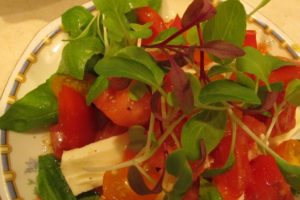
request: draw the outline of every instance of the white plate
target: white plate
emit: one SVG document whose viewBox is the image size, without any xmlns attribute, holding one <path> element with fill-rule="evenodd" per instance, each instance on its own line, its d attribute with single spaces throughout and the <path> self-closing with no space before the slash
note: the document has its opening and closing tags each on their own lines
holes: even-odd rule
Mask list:
<svg viewBox="0 0 300 200">
<path fill-rule="evenodd" d="M 49 141 L 47 135 L 47 130 L 42 130 L 38 133 L 19 134 L 10 131 L 0 130 L 0 151 L 1 155 L 0 164 L 0 195 L 3 200 L 19 199 L 32 200 L 36 198 L 34 191 L 35 184 L 37 156 L 50 150 L 47 148 Z M 20 99 L 26 93 L 45 81 L 48 77 L 56 71 L 64 44 L 61 40 L 67 37 L 60 29 L 60 17 L 49 24 L 37 34 L 25 51 L 15 68 L 7 84 L 0 103 L 0 115 L 2 115 L 16 99 Z M 254 19 L 249 22 L 249 28 L 258 30 L 258 41 L 266 41 L 271 47 L 271 53 L 291 58 L 298 59 L 299 55 L 291 47 L 291 40 L 281 31 L 268 20 L 261 15 L 255 15 Z M 182 13 L 190 0 L 163 0 L 162 12 L 166 19 L 171 19 L 178 13 Z M 92 3 L 88 3 L 83 6 L 90 10 L 94 9 Z M 245 5 L 248 11 L 250 7 Z"/>
</svg>

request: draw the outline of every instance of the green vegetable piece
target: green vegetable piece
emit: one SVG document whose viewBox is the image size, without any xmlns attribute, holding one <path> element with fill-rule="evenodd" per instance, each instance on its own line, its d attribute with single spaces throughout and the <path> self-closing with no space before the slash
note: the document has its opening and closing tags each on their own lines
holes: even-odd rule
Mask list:
<svg viewBox="0 0 300 200">
<path fill-rule="evenodd" d="M 220 168 L 211 169 L 204 171 L 203 176 L 203 177 L 208 178 L 214 177 L 214 176 L 225 173 L 227 171 L 232 167 L 235 161 L 235 157 L 233 152 L 230 152 L 229 156 L 225 164 Z"/>
<path fill-rule="evenodd" d="M 246 54 L 244 56 L 237 59 L 237 69 L 243 72 L 247 72 L 254 75 L 259 79 L 262 80 L 269 88 L 269 82 L 268 80 L 270 75 L 272 71 L 286 65 L 290 65 L 292 63 L 283 61 L 275 57 L 273 57 L 269 55 L 264 55 L 257 50 L 257 49 L 250 47 L 245 47 L 244 50 Z"/>
<path fill-rule="evenodd" d="M 132 84 L 129 88 L 129 95 L 130 99 L 135 100 L 133 101 L 138 101 L 140 99 L 144 97 L 145 93 L 149 91 L 147 86 L 145 84 L 138 82 L 134 84 Z"/>
<path fill-rule="evenodd" d="M 211 152 L 219 143 L 223 137 L 227 119 L 226 112 L 224 111 L 212 111 L 204 110 L 197 114 L 187 121 L 182 130 L 181 140 L 182 146 L 189 160 L 196 160 L 200 159 L 201 152 L 200 151 L 200 140 L 203 139 L 206 149 L 207 153 Z"/>
<path fill-rule="evenodd" d="M 150 7 L 157 11 L 158 12 L 160 10 L 162 2 L 162 0 L 147 0 Z"/>
<path fill-rule="evenodd" d="M 211 67 L 208 72 L 208 74 L 207 72 L 208 77 L 213 77 L 213 76 L 225 73 L 228 73 L 233 71 L 232 68 L 229 67 L 225 65 L 216 65 L 212 67 Z"/>
<path fill-rule="evenodd" d="M 246 103 L 253 104 L 257 105 L 261 103 L 260 99 L 259 99 L 254 90 L 248 88 L 241 85 L 230 80 L 217 80 L 219 81 L 215 81 L 208 84 L 201 90 L 199 99 L 201 103 L 208 104 L 216 103 L 220 102 L 229 101 L 241 101 Z"/>
<path fill-rule="evenodd" d="M 188 78 L 190 82 L 192 90 L 192 91 L 194 98 L 194 103 L 196 107 L 200 106 L 199 98 L 200 92 L 202 87 L 200 82 L 194 75 L 188 74 Z"/>
<path fill-rule="evenodd" d="M 237 82 L 240 83 L 240 84 L 252 89 L 255 89 L 256 85 L 255 81 L 253 80 L 245 74 L 242 72 L 237 71 L 236 74 L 237 78 Z"/>
<path fill-rule="evenodd" d="M 170 28 L 165 30 L 159 33 L 159 34 L 155 39 L 153 43 L 154 44 L 158 44 L 164 41 L 171 36 L 177 32 L 178 32 L 178 29 L 174 27 L 172 27 Z M 184 35 L 179 35 L 179 36 L 175 38 L 167 44 L 170 45 L 181 45 L 186 44 L 186 42 L 183 36 Z"/>
<path fill-rule="evenodd" d="M 38 128 L 46 127 L 52 124 L 57 122 L 58 109 L 57 100 L 50 88 L 50 83 L 46 82 L 35 89 L 31 91 L 23 97 L 14 103 L 9 109 L 0 119 L 0 128 L 19 132 L 23 132 Z"/>
<path fill-rule="evenodd" d="M 192 46 L 193 45 L 199 45 L 200 43 L 198 35 L 197 28 L 195 27 L 193 27 L 189 29 L 186 33 L 186 39 L 188 43 Z"/>
<path fill-rule="evenodd" d="M 201 179 L 200 182 L 200 190 L 199 199 L 208 200 L 222 200 L 222 199 L 221 195 L 216 187 L 210 182 L 204 179 Z"/>
<path fill-rule="evenodd" d="M 76 200 L 76 198 L 73 194 L 65 180 L 63 175 L 60 169 L 59 163 L 55 158 L 53 154 L 47 154 L 49 155 L 40 156 L 38 162 L 37 190 L 38 194 L 43 200 Z"/>
<path fill-rule="evenodd" d="M 261 0 L 261 2 L 257 5 L 258 6 L 254 8 L 253 11 L 250 12 L 252 13 L 248 14 L 248 17 L 250 17 L 259 10 L 269 3 L 271 0 Z"/>
<path fill-rule="evenodd" d="M 152 22 L 147 22 L 149 23 L 143 24 L 144 25 L 134 23 L 130 23 L 130 28 L 134 31 L 131 31 L 131 34 L 133 38 L 140 38 L 145 39 L 143 38 L 148 38 L 152 35 L 152 31 L 148 28 L 152 25 Z"/>
<path fill-rule="evenodd" d="M 129 5 L 131 9 L 135 9 L 141 7 L 145 7 L 149 5 L 148 0 L 127 0 Z"/>
<path fill-rule="evenodd" d="M 176 177 L 177 179 L 173 187 L 172 191 L 167 194 L 168 199 L 173 200 L 181 200 L 185 192 L 189 189 L 192 184 L 192 171 L 191 169 L 184 151 L 181 149 L 175 151 L 167 157 L 166 164 L 166 168 L 167 172 Z"/>
<path fill-rule="evenodd" d="M 160 88 L 160 85 L 155 78 L 152 72 L 144 65 L 140 63 L 136 62 L 132 60 L 119 57 L 111 57 L 109 58 L 105 58 L 99 61 L 95 67 L 95 71 L 100 75 L 106 77 L 123 77 L 139 81 L 147 84 L 152 86 L 156 88 Z"/>
<path fill-rule="evenodd" d="M 246 32 L 246 12 L 241 2 L 234 0 L 226 1 L 222 3 L 218 6 L 216 15 L 210 20 L 205 24 L 203 34 L 205 42 L 216 40 L 223 40 L 231 43 L 237 45 L 235 46 L 241 47 L 244 41 L 245 36 Z"/>
<path fill-rule="evenodd" d="M 58 71 L 59 74 L 64 74 L 72 76 L 77 79 L 82 80 L 84 76 L 86 70 L 86 66 L 87 62 L 91 59 L 93 55 L 99 54 L 103 54 L 104 50 L 104 47 L 100 39 L 95 37 L 86 37 L 78 40 L 72 41 L 70 41 L 64 48 L 62 54 L 62 59 L 61 59 Z"/>
<path fill-rule="evenodd" d="M 133 126 L 128 129 L 129 138 L 129 143 L 128 148 L 136 152 L 138 152 L 146 145 L 147 139 L 146 135 L 145 134 L 145 128 L 141 126 Z"/>
<path fill-rule="evenodd" d="M 142 64 L 150 70 L 153 74 L 158 84 L 161 85 L 164 77 L 164 73 L 163 71 L 157 64 L 149 54 L 142 48 L 141 48 L 134 46 L 130 46 L 132 47 L 128 47 L 124 48 L 117 52 L 116 56 L 121 57 L 125 59 L 130 59 L 134 61 Z"/>
<path fill-rule="evenodd" d="M 300 79 L 296 79 L 292 81 L 288 84 L 286 91 L 285 99 L 290 103 L 296 106 L 300 106 Z"/>
<path fill-rule="evenodd" d="M 87 192 L 82 194 L 79 195 L 79 197 L 78 195 L 76 199 L 79 200 L 101 200 L 99 196 L 100 195 L 95 192 Z"/>
<path fill-rule="evenodd" d="M 274 157 L 279 167 L 285 178 L 294 191 L 298 192 L 299 194 L 300 190 L 300 167 L 298 166 L 292 165 L 290 164 L 286 161 L 281 158 L 277 155 L 278 156 Z"/>
<path fill-rule="evenodd" d="M 96 80 L 91 87 L 87 95 L 86 100 L 87 104 L 90 105 L 102 92 L 108 88 L 109 84 L 108 79 L 101 76 L 98 76 Z"/>
<path fill-rule="evenodd" d="M 93 17 L 93 15 L 83 7 L 81 6 L 76 6 L 66 11 L 62 16 L 62 24 L 65 31 L 68 32 L 71 37 L 74 38 L 80 35 L 81 33 L 88 24 L 89 24 Z"/>
</svg>

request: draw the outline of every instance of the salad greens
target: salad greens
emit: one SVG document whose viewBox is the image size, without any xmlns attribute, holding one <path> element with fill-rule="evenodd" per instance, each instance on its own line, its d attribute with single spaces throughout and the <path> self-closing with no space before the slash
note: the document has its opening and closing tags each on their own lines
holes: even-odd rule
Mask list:
<svg viewBox="0 0 300 200">
<path fill-rule="evenodd" d="M 0 119 L 0 128 L 7 129 L 19 132 L 23 132 L 33 130 L 31 129 L 44 128 L 56 122 L 57 122 L 57 100 L 50 88 L 50 79 L 47 82 L 39 86 L 35 89 L 30 92 L 22 98 L 16 101 L 4 115 Z"/>
<path fill-rule="evenodd" d="M 198 161 L 203 165 L 207 157 L 220 143 L 224 137 L 228 121 L 231 120 L 232 138 L 229 155 L 224 165 L 218 168 L 208 169 L 196 178 L 201 188 L 198 195 L 202 199 L 222 199 L 218 189 L 208 180 L 231 169 L 236 160 L 235 149 L 238 126 L 259 145 L 263 151 L 273 156 L 287 181 L 295 192 L 300 192 L 300 167 L 289 164 L 270 148 L 267 142 L 258 137 L 235 113 L 232 109 L 251 114 L 261 114 L 265 117 L 269 114 L 271 122 L 266 134 L 267 139 L 271 134 L 279 115 L 283 110 L 284 104 L 288 102 L 296 106 L 300 106 L 300 80 L 296 79 L 288 84 L 283 104 L 277 105 L 276 101 L 280 92 L 284 90 L 283 83 L 270 83 L 269 79 L 272 72 L 285 66 L 294 64 L 270 55 L 265 55 L 251 47 L 243 47 L 246 31 L 247 14 L 242 3 L 237 0 L 228 0 L 223 2 L 216 8 L 207 0 L 194 0 L 182 16 L 181 28 L 170 27 L 160 32 L 150 44 L 144 44 L 141 39 L 145 39 L 152 35 L 152 22 L 140 24 L 135 15 L 135 9 L 147 6 L 159 11 L 161 0 L 93 0 L 99 12 L 95 16 L 78 5 L 64 13 L 62 17 L 62 24 L 69 37 L 63 51 L 57 74 L 71 76 L 79 80 L 84 80 L 86 74 L 93 74 L 95 79 L 86 96 L 86 105 L 91 105 L 95 99 L 110 87 L 110 78 L 125 78 L 135 81 L 129 87 L 130 98 L 134 101 L 141 99 L 145 93 L 152 93 L 151 102 L 151 116 L 149 122 L 149 127 L 133 126 L 129 128 L 129 149 L 139 153 L 132 159 L 112 166 L 96 167 L 88 170 L 110 171 L 129 167 L 128 178 L 130 187 L 138 194 L 159 194 L 163 189 L 163 177 L 167 173 L 175 178 L 174 185 L 170 191 L 165 191 L 165 198 L 171 200 L 180 200 L 195 182 L 191 162 Z M 0 128 L 23 132 L 57 123 L 58 113 L 57 99 L 50 87 L 52 79 L 30 92 L 11 106 L 9 110 L 0 118 Z M 39 173 L 37 179 L 37 192 L 43 200 L 80 199 L 85 200 L 98 198 L 92 192 L 75 197 L 68 186 L 60 170 L 58 161 L 51 154 L 39 157 Z M 140 165 L 155 155 L 162 147 L 165 153 L 165 168 L 151 190 L 144 181 L 144 177 L 152 182 L 150 177 Z M 174 141 L 177 149 L 168 154 L 165 146 L 170 136 Z M 207 71 L 205 68 L 204 57 L 207 53 L 216 64 Z M 158 51 L 166 58 L 165 62 L 156 61 L 150 54 L 154 51 Z M 175 133 L 175 129 L 186 119 L 179 137 Z M 193 69 L 193 74 L 186 72 L 181 62 Z M 249 16 L 266 4 L 269 0 L 264 0 Z M 223 76 L 222 80 L 212 80 L 218 76 Z M 166 89 L 168 78 L 171 89 Z M 195 51 L 200 60 L 195 59 Z M 269 111 L 274 108 L 273 116 Z M 233 73 L 235 78 L 230 77 Z M 159 131 L 155 130 L 158 125 Z M 260 85 L 261 80 L 264 85 Z"/>
</svg>

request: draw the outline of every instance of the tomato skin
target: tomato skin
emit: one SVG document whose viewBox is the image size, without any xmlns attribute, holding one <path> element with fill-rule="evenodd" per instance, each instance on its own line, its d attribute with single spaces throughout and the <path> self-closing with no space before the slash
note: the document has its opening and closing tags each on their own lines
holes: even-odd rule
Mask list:
<svg viewBox="0 0 300 200">
<path fill-rule="evenodd" d="M 146 39 L 144 39 L 142 40 L 142 44 L 146 45 L 152 43 L 156 36 L 158 36 L 160 32 L 164 31 L 166 28 L 166 26 L 160 15 L 153 9 L 150 7 L 143 7 L 135 10 L 139 23 L 144 24 L 150 22 L 154 23 L 150 26 L 150 28 L 152 31 L 152 36 Z"/>
<path fill-rule="evenodd" d="M 104 175 L 103 182 L 103 194 L 102 199 L 105 200 L 141 200 L 139 199 L 148 200 L 153 200 L 158 196 L 156 195 L 144 195 L 142 196 L 135 193 L 130 187 L 127 178 L 128 172 L 128 168 L 123 168 L 118 170 L 110 172 L 106 172 Z"/>
<path fill-rule="evenodd" d="M 245 189 L 247 181 L 251 177 L 250 172 L 250 168 L 248 156 L 248 138 L 242 132 L 238 131 L 236 141 L 235 152 L 235 162 L 232 167 L 232 168 L 223 174 L 218 175 L 213 178 L 213 182 L 217 187 L 221 194 L 224 200 L 231 200 L 238 199 L 243 193 Z M 212 153 L 212 157 L 214 158 L 215 162 L 213 163 L 213 167 L 222 167 L 225 163 L 228 157 L 230 148 L 231 140 L 231 135 L 226 135 L 223 139 L 219 145 Z"/>
<path fill-rule="evenodd" d="M 274 150 L 284 159 L 288 162 L 294 165 L 299 166 L 300 166 L 300 142 L 299 140 L 295 140 L 291 139 L 293 140 L 289 140 L 282 143 L 276 147 L 275 148 Z"/>
<path fill-rule="evenodd" d="M 128 128 L 120 126 L 117 125 L 110 121 L 108 121 L 101 130 L 98 131 L 96 137 L 96 141 L 108 138 L 110 137 L 119 135 L 124 133 L 127 132 Z"/>
<path fill-rule="evenodd" d="M 97 125 L 95 120 L 96 116 L 95 109 L 92 107 L 86 105 L 85 97 L 78 92 L 71 88 L 67 86 L 63 85 L 61 90 L 58 96 L 59 114 L 59 125 L 53 128 L 51 137 L 53 146 L 58 156 L 61 154 L 60 151 L 72 149 L 81 147 L 90 143 L 94 141 L 96 135 Z"/>
<path fill-rule="evenodd" d="M 285 181 L 285 180 L 276 164 L 276 163 L 273 157 L 269 155 L 260 155 L 251 161 L 251 170 L 252 178 L 249 182 L 245 191 L 245 200 L 290 200 L 294 199 L 291 193 L 289 185 Z"/>
<path fill-rule="evenodd" d="M 296 126 L 296 106 L 289 104 L 287 104 L 283 109 L 283 110 L 280 114 L 274 128 L 272 132 L 272 136 L 275 136 L 280 135 L 286 133 L 291 130 Z M 269 120 L 269 123 L 271 123 L 271 120 Z"/>
<path fill-rule="evenodd" d="M 255 30 L 247 30 L 243 46 L 249 46 L 257 49 L 257 45 L 256 32 Z"/>
<path fill-rule="evenodd" d="M 84 96 L 86 95 L 88 91 L 95 79 L 95 76 L 90 74 L 87 74 L 84 78 L 84 80 L 79 80 L 74 78 L 70 76 L 60 75 L 54 75 L 51 81 L 51 88 L 56 97 L 58 97 L 59 93 L 61 90 L 63 85 L 70 87 Z"/>
<path fill-rule="evenodd" d="M 284 83 L 285 87 L 291 81 L 295 79 L 299 79 L 300 77 L 300 67 L 298 66 L 286 66 L 284 67 L 283 67 L 273 71 L 272 72 L 269 78 L 269 82 L 271 83 L 280 82 L 280 81 Z"/>
<path fill-rule="evenodd" d="M 147 123 L 150 117 L 151 111 L 150 104 L 151 98 L 151 94 L 148 92 L 140 99 L 136 101 L 131 100 L 129 96 L 129 88 L 123 90 L 117 91 L 107 90 L 97 97 L 94 101 L 94 103 L 98 109 L 102 111 L 111 121 L 117 125 L 125 127 L 130 127 L 134 125 L 143 125 Z"/>
<path fill-rule="evenodd" d="M 54 154 L 57 159 L 61 159 L 62 153 L 63 155 L 63 150 L 67 149 L 68 147 L 66 145 L 64 134 L 61 130 L 61 126 L 62 125 L 58 124 L 50 127 L 50 137 L 52 149 Z"/>
</svg>

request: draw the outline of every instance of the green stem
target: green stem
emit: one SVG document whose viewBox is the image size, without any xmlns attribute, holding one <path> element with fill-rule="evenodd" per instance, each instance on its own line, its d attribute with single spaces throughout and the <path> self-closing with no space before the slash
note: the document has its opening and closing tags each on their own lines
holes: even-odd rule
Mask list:
<svg viewBox="0 0 300 200">
<path fill-rule="evenodd" d="M 154 131 L 154 129 L 155 117 L 153 113 L 151 113 L 150 119 L 149 126 L 147 134 L 147 141 L 145 147 L 145 152 L 148 152 L 150 150 L 151 146 L 151 135 Z"/>
<path fill-rule="evenodd" d="M 266 144 L 269 139 L 272 133 L 272 131 L 277 121 L 279 116 L 282 111 L 283 106 L 284 108 L 285 102 L 282 102 L 278 107 L 278 109 L 276 103 L 274 104 L 274 108 L 275 112 L 272 118 L 271 124 L 270 125 L 268 129 L 266 135 L 265 140 Z"/>
<path fill-rule="evenodd" d="M 280 157 L 277 153 L 272 150 L 269 146 L 266 146 L 264 142 L 246 125 L 236 116 L 232 110 L 233 109 L 228 109 L 228 112 L 232 120 L 236 122 L 253 140 L 268 153 L 274 157 L 274 158 L 279 159 Z"/>
<path fill-rule="evenodd" d="M 80 39 L 86 36 L 87 35 L 90 28 L 93 23 L 97 18 L 99 14 L 97 14 L 97 15 L 93 17 L 93 18 L 86 27 L 80 34 L 81 35 L 79 35 L 75 38 L 71 38 L 67 40 L 63 40 L 66 41 L 72 41 Z"/>
<path fill-rule="evenodd" d="M 85 168 L 85 170 L 90 171 L 94 171 L 98 172 L 105 171 L 111 171 L 119 169 L 124 168 L 131 166 L 140 164 L 140 163 L 144 162 L 153 156 L 168 137 L 173 131 L 173 130 L 185 117 L 184 115 L 180 117 L 177 120 L 170 124 L 170 125 L 165 132 L 161 137 L 158 142 L 158 145 L 148 152 L 145 152 L 145 154 L 141 156 L 125 162 L 113 165 L 97 167 Z"/>
</svg>

